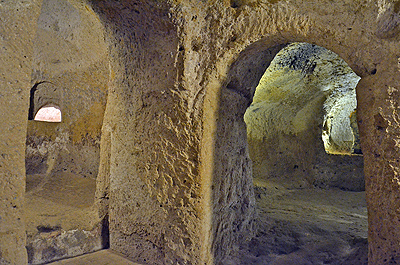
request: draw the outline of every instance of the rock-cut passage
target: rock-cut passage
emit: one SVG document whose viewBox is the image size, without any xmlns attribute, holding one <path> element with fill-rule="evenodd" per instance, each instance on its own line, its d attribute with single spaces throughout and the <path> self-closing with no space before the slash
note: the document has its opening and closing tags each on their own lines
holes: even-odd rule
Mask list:
<svg viewBox="0 0 400 265">
<path fill-rule="evenodd" d="M 363 158 L 360 153 L 356 115 L 355 87 L 360 79 L 338 55 L 324 48 L 306 43 L 292 43 L 281 50 L 272 61 L 262 77 L 256 89 L 252 104 L 247 110 L 244 117 L 246 123 L 250 156 L 253 162 L 253 176 L 257 205 L 259 230 L 256 237 L 245 248 L 248 252 L 242 256 L 243 264 L 325 264 L 365 264 L 367 257 L 367 214 L 364 189 Z"/>
<path fill-rule="evenodd" d="M 76 256 L 102 249 L 108 245 L 107 216 L 99 215 L 95 202 L 96 183 L 100 164 L 100 151 L 101 131 L 107 96 L 107 88 L 109 73 L 109 64 L 102 23 L 87 3 L 74 4 L 70 1 L 58 0 L 46 0 L 42 3 L 33 41 L 32 80 L 35 84 L 30 90 L 30 103 L 27 128 L 25 166 L 26 164 L 25 223 L 27 236 L 26 247 L 28 254 L 28 264 L 45 264 L 52 261 Z"/>
</svg>

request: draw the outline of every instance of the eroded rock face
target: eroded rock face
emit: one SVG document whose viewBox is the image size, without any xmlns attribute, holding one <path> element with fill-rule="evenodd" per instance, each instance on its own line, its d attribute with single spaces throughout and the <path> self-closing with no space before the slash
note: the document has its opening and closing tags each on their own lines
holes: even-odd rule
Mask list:
<svg viewBox="0 0 400 265">
<path fill-rule="evenodd" d="M 350 116 L 356 109 L 355 87 L 359 78 L 340 57 L 326 49 L 318 46 L 306 43 L 293 43 L 284 48 L 277 54 L 264 74 L 256 88 L 252 104 L 246 111 L 244 118 L 246 123 L 250 152 L 254 167 L 254 178 L 256 182 L 275 181 L 281 183 L 282 179 L 288 187 L 307 187 L 311 185 L 322 187 L 338 187 L 349 190 L 358 191 L 364 190 L 363 161 L 361 157 L 333 157 L 326 154 L 352 154 L 358 138 L 358 132 L 352 130 Z"/>
<path fill-rule="evenodd" d="M 29 264 L 41 264 L 56 260 L 62 259 L 68 257 L 73 257 L 92 252 L 103 248 L 99 229 L 92 231 L 88 231 L 77 229 L 66 231 L 61 231 L 61 227 L 40 227 L 41 234 L 33 236 L 32 235 L 28 236 L 27 251 Z"/>
</svg>

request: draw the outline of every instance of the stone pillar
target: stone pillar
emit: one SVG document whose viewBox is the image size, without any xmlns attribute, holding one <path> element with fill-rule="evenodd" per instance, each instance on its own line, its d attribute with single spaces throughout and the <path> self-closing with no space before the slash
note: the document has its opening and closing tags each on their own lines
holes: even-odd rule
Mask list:
<svg viewBox="0 0 400 265">
<path fill-rule="evenodd" d="M 99 177 L 102 182 L 99 198 L 109 196 L 109 204 L 106 198 L 99 201 L 105 211 L 109 207 L 110 233 L 110 248 L 141 264 L 195 264 L 199 263 L 200 205 L 200 192 L 198 176 L 198 143 L 192 133 L 191 123 L 186 114 L 186 91 L 180 85 L 182 67 L 177 26 L 174 22 L 167 1 L 113 1 L 92 1 L 94 7 L 106 28 L 111 61 L 111 76 L 106 115 L 103 128 L 103 139 L 101 145 L 101 161 L 110 165 L 104 164 L 101 168 Z"/>
<path fill-rule="evenodd" d="M 12 1 L 1 1 L 0 6 L 0 123 L 0 224 L 0 264 L 12 264 L 21 265 L 27 263 L 27 255 L 25 247 L 26 237 L 23 213 L 25 186 L 25 146 L 28 115 L 29 93 L 31 82 L 32 41 L 35 34 L 36 23 L 41 0 L 14 0 Z"/>
<path fill-rule="evenodd" d="M 376 74 L 362 78 L 357 89 L 359 108 L 359 113 L 363 113 L 359 118 L 361 142 L 364 155 L 366 191 L 367 195 L 369 232 L 368 236 L 369 254 L 368 260 L 370 264 L 393 264 L 400 261 L 400 172 L 399 161 L 400 153 L 399 138 L 400 124 L 399 117 L 400 87 L 397 58 L 393 56 L 384 56 L 387 58 L 377 70 Z"/>
</svg>

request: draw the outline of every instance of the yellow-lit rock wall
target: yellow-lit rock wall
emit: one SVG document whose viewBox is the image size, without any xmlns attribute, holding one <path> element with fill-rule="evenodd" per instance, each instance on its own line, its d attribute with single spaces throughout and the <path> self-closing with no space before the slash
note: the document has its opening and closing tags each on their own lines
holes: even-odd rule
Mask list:
<svg viewBox="0 0 400 265">
<path fill-rule="evenodd" d="M 346 63 L 335 54 L 324 48 L 306 43 L 292 43 L 284 48 L 277 54 L 264 74 L 256 88 L 252 103 L 246 111 L 244 118 L 247 128 L 250 156 L 253 163 L 253 176 L 255 184 L 261 184 L 270 181 L 282 184 L 287 187 L 337 187 L 347 190 L 359 191 L 364 190 L 363 157 L 348 156 L 352 154 L 354 144 L 358 138 L 358 133 L 353 131 L 350 120 L 350 114 L 354 112 L 357 104 L 356 99 L 355 88 L 360 78 L 348 67 Z M 347 156 L 333 156 L 326 153 L 346 154 Z"/>
<path fill-rule="evenodd" d="M 24 199 L 25 179 L 25 150 L 25 146 L 29 97 L 30 78 L 32 65 L 33 48 L 32 44 L 36 26 L 32 21 L 36 20 L 40 11 L 39 1 L 9 1 L 1 3 L 0 10 L 0 66 L 1 70 L 0 79 L 0 108 L 1 112 L 0 119 L 1 123 L 0 144 L 0 249 L 0 264 L 27 264 L 27 255 L 25 247 Z"/>
<path fill-rule="evenodd" d="M 171 5 L 151 1 L 139 3 L 127 1 L 92 2 L 106 28 L 112 74 L 105 120 L 110 131 L 109 192 L 110 247 L 137 262 L 145 264 L 176 264 L 193 263 L 199 259 L 201 219 L 201 208 L 200 181 L 198 173 L 198 136 L 192 123 L 200 121 L 191 120 L 187 112 L 187 101 L 185 89 L 180 83 L 182 67 L 182 59 L 177 35 L 178 30 L 170 13 Z"/>
</svg>

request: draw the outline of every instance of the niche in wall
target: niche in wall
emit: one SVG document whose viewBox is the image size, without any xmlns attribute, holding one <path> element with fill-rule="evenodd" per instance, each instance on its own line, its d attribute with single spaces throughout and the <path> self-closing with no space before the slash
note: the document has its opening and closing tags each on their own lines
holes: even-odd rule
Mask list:
<svg viewBox="0 0 400 265">
<path fill-rule="evenodd" d="M 99 157 L 99 144 L 94 141 L 88 142 L 75 142 L 70 138 L 73 131 L 73 120 L 80 118 L 71 109 L 68 97 L 72 97 L 69 92 L 59 93 L 60 97 L 51 93 L 61 89 L 49 83 L 44 83 L 38 86 L 37 94 L 45 106 L 38 109 L 33 120 L 28 120 L 26 148 L 26 192 L 25 196 L 28 260 L 30 264 L 40 264 L 65 257 L 69 257 L 93 251 L 103 247 L 101 231 L 101 225 L 94 207 L 94 195 L 96 187 L 96 179 Z M 61 123 L 61 111 L 56 104 L 46 102 L 62 102 L 65 118 Z"/>
<path fill-rule="evenodd" d="M 253 256 L 254 262 L 276 262 L 280 264 L 301 264 L 307 261 L 311 264 L 364 264 L 367 257 L 367 214 L 364 187 L 363 162 L 359 142 L 356 115 L 355 87 L 360 79 L 338 55 L 324 48 L 306 43 L 291 43 L 278 52 L 261 78 L 255 90 L 253 100 L 244 116 L 247 128 L 247 135 L 250 157 L 253 163 L 253 180 L 255 191 L 259 230 L 255 238 L 249 243 L 248 250 Z"/>
</svg>

